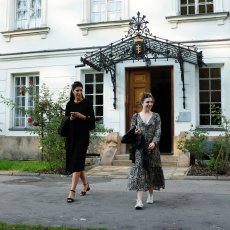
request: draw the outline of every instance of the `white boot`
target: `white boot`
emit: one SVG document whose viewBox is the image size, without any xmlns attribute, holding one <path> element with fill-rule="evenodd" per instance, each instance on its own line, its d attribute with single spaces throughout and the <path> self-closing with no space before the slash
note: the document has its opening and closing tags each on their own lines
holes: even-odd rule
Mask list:
<svg viewBox="0 0 230 230">
<path fill-rule="evenodd" d="M 135 209 L 142 209 L 143 208 L 143 204 L 141 200 L 137 199 L 136 202 Z"/>
<path fill-rule="evenodd" d="M 151 195 L 148 191 L 148 196 L 146 202 L 146 203 L 151 204 L 154 202 L 153 197 L 153 192 Z"/>
</svg>

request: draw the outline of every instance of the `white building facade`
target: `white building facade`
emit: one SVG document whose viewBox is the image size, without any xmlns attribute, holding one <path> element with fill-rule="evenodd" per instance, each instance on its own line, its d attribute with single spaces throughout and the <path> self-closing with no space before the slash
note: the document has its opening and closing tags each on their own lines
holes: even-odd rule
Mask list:
<svg viewBox="0 0 230 230">
<path fill-rule="evenodd" d="M 214 104 L 222 109 L 227 117 L 230 117 L 230 104 L 228 100 L 228 93 L 230 86 L 230 0 L 145 0 L 141 1 L 133 0 L 70 0 L 66 1 L 44 0 L 0 0 L 0 94 L 15 101 L 26 108 L 30 106 L 28 96 L 23 94 L 22 89 L 32 83 L 39 88 L 44 83 L 52 90 L 57 92 L 78 79 L 83 82 L 86 96 L 90 98 L 93 102 L 97 119 L 103 122 L 105 127 L 111 128 L 122 136 L 129 127 L 131 114 L 140 109 L 139 96 L 144 91 L 150 91 L 156 99 L 154 110 L 159 113 L 162 119 L 162 127 L 161 152 L 177 156 L 178 152 L 176 146 L 178 136 L 183 132 L 197 126 L 202 127 L 209 132 L 209 136 L 218 136 L 221 131 L 211 118 L 211 105 Z M 184 82 L 181 78 L 181 67 L 175 58 L 150 58 L 150 62 L 139 60 L 125 60 L 116 64 L 116 85 L 111 79 L 111 74 L 103 70 L 97 71 L 88 65 L 83 65 L 81 58 L 99 49 L 103 49 L 125 37 L 130 29 L 129 23 L 132 17 L 137 17 L 137 11 L 141 16 L 146 15 L 147 26 L 152 35 L 171 41 L 175 47 L 185 46 L 189 49 L 197 48 L 197 52 L 202 51 L 204 64 L 201 68 L 196 64 L 185 62 L 183 66 Z M 37 149 L 34 145 L 33 138 L 25 129 L 27 125 L 27 117 L 2 103 L 0 111 L 0 147 L 0 158 L 8 158 L 12 156 L 22 158 L 35 158 Z M 32 146 L 26 155 L 22 144 Z M 114 89 L 117 95 L 114 100 Z M 34 155 L 30 156 L 33 151 Z"/>
</svg>

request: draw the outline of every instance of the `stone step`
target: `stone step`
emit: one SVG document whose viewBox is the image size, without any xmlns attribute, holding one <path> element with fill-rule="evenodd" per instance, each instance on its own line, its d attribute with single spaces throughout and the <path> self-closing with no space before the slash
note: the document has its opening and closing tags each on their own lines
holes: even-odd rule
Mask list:
<svg viewBox="0 0 230 230">
<path fill-rule="evenodd" d="M 131 160 L 129 160 L 129 154 L 118 154 L 120 155 L 116 155 L 114 160 L 113 161 L 113 165 L 116 166 L 131 166 L 132 164 Z M 178 158 L 177 156 L 167 155 L 161 155 L 162 166 L 172 166 L 176 167 L 177 166 Z"/>
<path fill-rule="evenodd" d="M 132 164 L 131 160 L 113 160 L 113 166 L 132 166 Z"/>
</svg>

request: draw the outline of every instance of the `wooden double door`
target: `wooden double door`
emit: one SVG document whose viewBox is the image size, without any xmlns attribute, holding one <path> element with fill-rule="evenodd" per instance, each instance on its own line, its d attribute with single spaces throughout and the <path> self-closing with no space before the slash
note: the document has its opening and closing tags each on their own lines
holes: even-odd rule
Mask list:
<svg viewBox="0 0 230 230">
<path fill-rule="evenodd" d="M 174 131 L 173 122 L 173 100 L 172 67 L 170 66 L 161 66 L 163 67 L 158 67 L 138 69 L 127 69 L 126 76 L 126 90 L 127 94 L 126 99 L 126 130 L 130 129 L 130 122 L 132 117 L 134 113 L 141 111 L 142 107 L 140 100 L 141 96 L 143 92 L 151 92 L 155 99 L 155 103 L 152 111 L 159 113 L 161 117 L 162 125 L 162 131 L 160 145 L 160 150 L 162 154 L 173 154 L 173 135 Z"/>
</svg>

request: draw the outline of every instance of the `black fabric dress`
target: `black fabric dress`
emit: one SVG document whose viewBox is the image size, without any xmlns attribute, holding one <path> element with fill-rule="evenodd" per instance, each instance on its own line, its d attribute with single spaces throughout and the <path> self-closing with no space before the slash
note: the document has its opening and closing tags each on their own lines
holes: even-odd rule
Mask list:
<svg viewBox="0 0 230 230">
<path fill-rule="evenodd" d="M 95 122 L 95 117 L 93 107 L 87 99 L 83 99 L 80 103 L 76 103 L 73 101 L 69 101 L 66 106 L 65 116 L 70 116 L 70 112 L 79 112 L 87 117 L 86 120 L 78 119 L 80 118 L 75 118 L 74 120 L 70 121 L 69 134 L 69 135 L 66 139 L 66 170 L 68 173 L 79 172 L 84 170 L 85 166 L 85 162 L 86 154 L 89 143 L 89 124 L 93 122 Z"/>
</svg>

